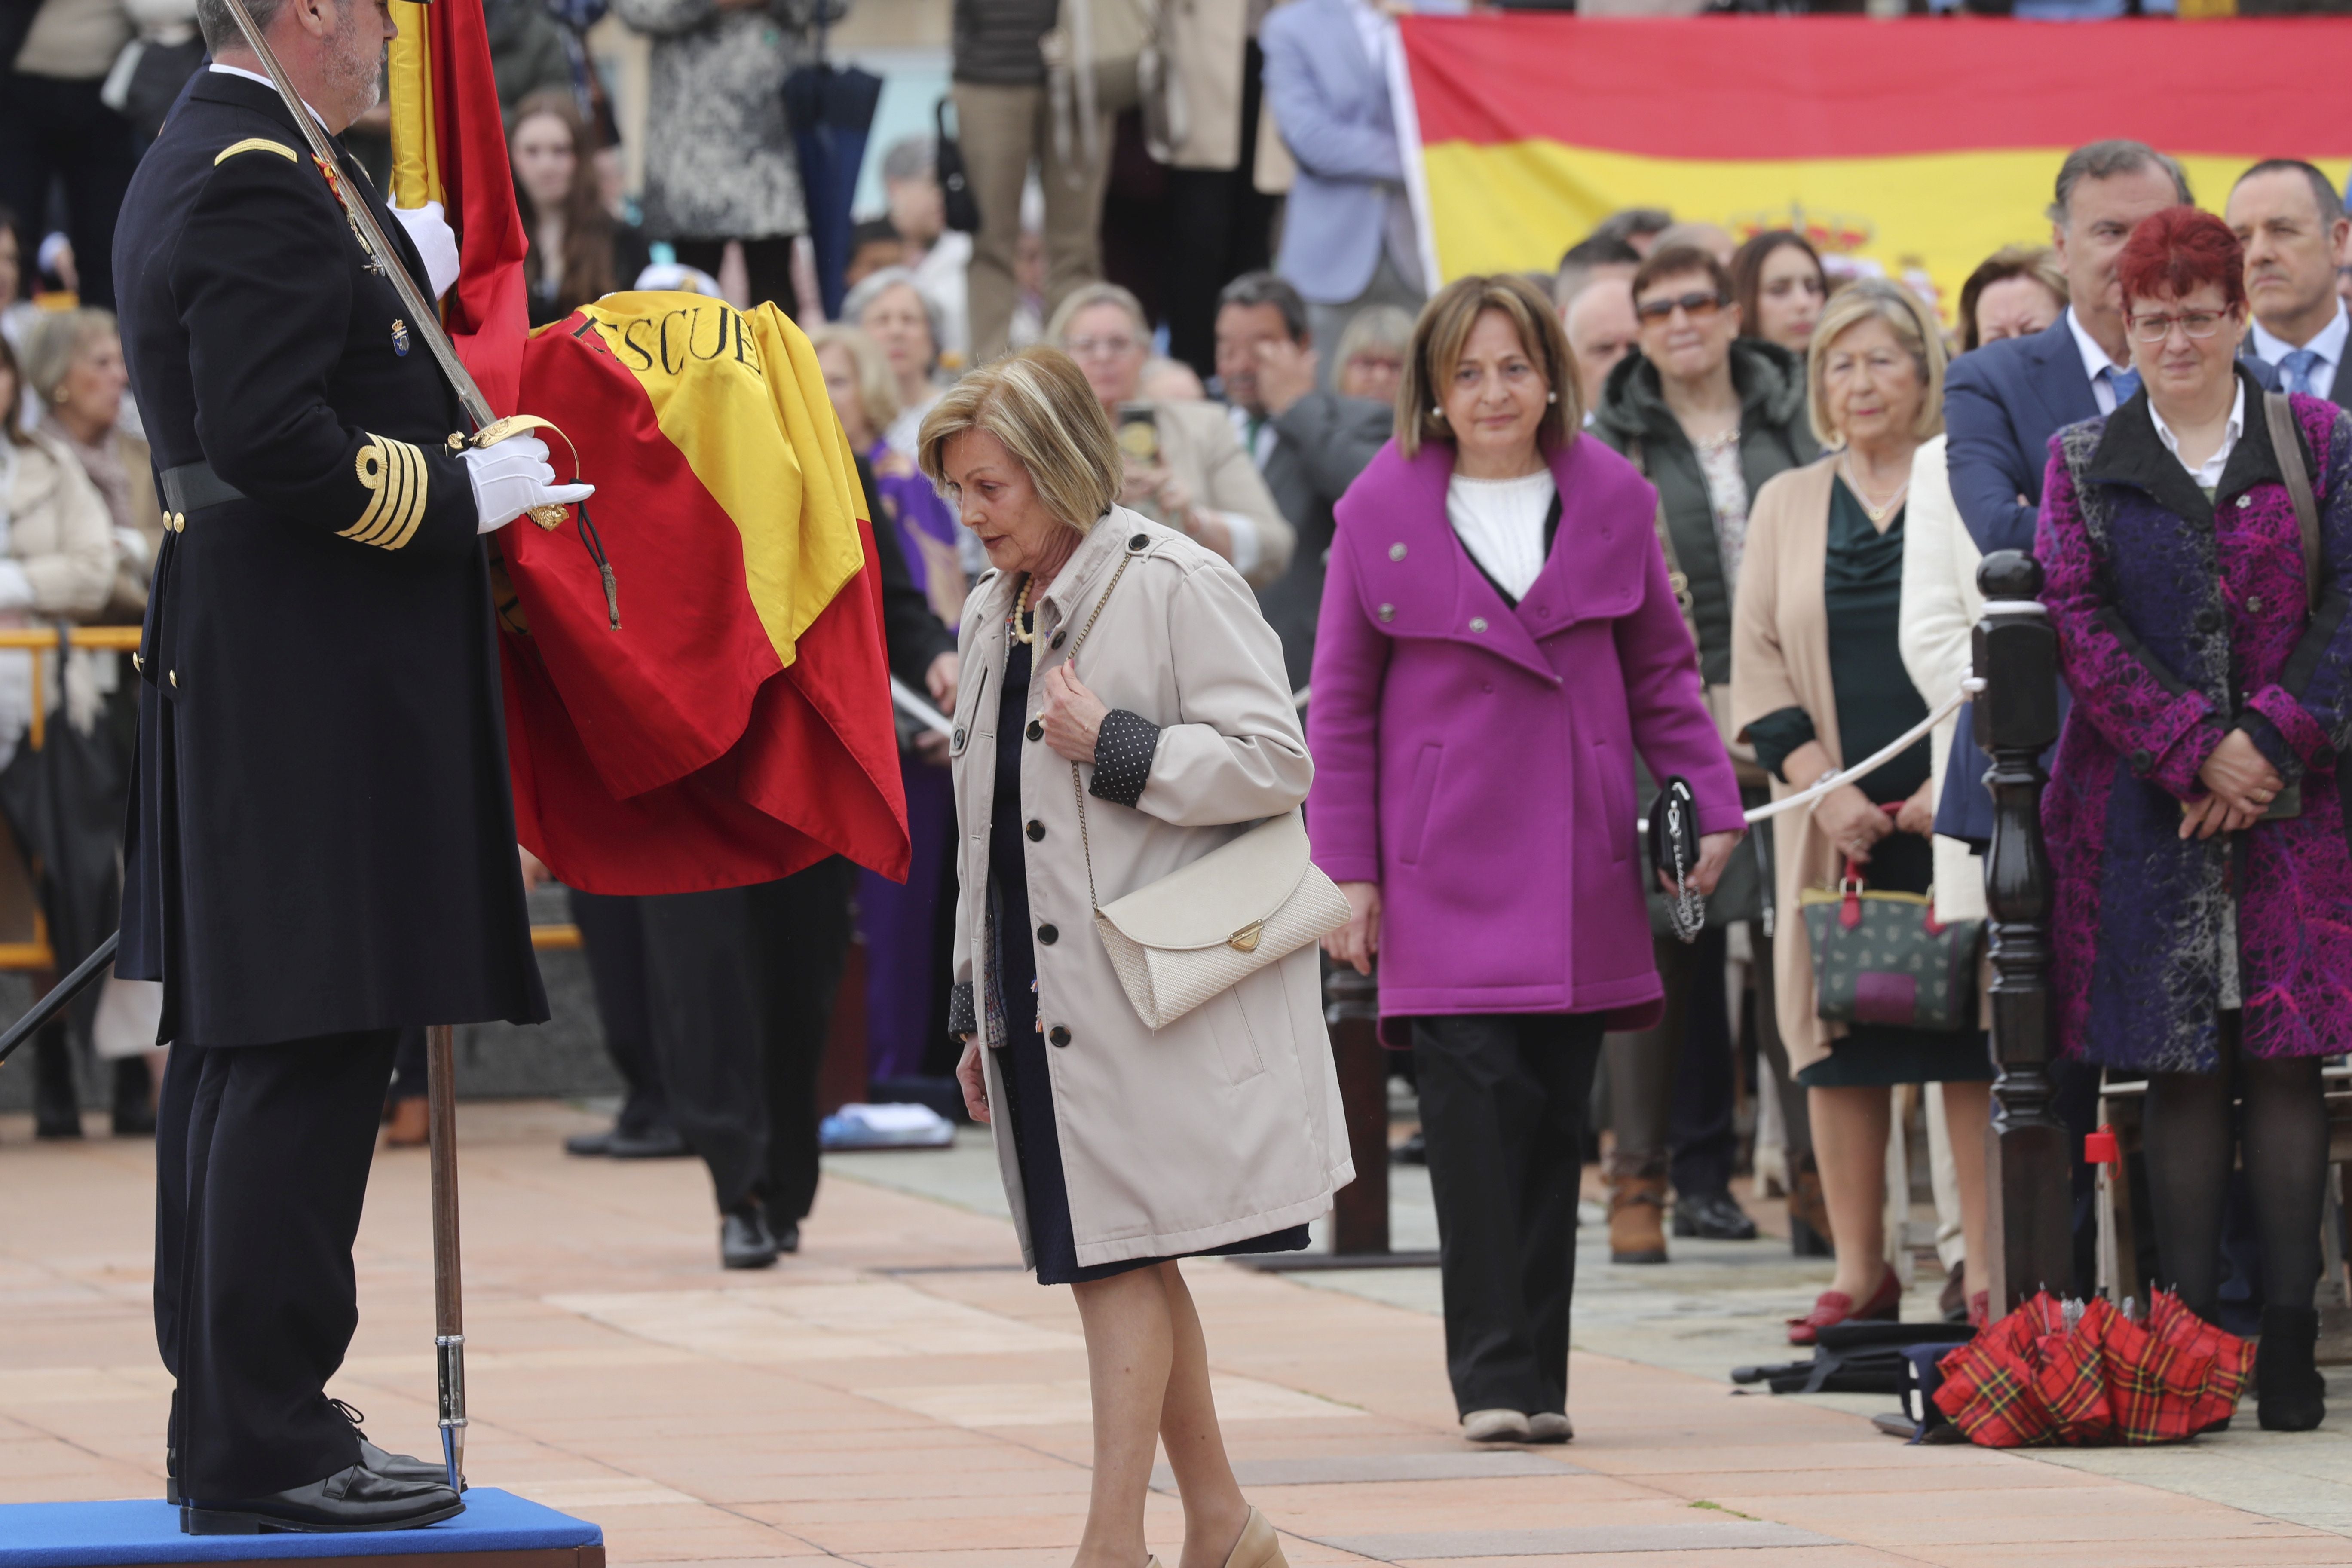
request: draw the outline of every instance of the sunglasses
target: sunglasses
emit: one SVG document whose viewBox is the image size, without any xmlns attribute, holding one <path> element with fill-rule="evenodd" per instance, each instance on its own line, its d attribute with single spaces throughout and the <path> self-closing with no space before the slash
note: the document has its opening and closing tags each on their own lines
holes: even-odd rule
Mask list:
<svg viewBox="0 0 2352 1568">
<path fill-rule="evenodd" d="M 1721 295 L 1695 291 L 1675 297 L 1653 299 L 1642 301 L 1636 307 L 1637 317 L 1645 321 L 1660 321 L 1669 319 L 1678 309 L 1695 321 L 1710 318 L 1729 302 Z"/>
</svg>

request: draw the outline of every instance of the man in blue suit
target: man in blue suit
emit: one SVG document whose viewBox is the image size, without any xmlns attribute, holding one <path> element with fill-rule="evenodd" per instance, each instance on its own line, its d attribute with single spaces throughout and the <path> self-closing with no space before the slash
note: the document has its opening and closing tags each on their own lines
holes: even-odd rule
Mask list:
<svg viewBox="0 0 2352 1568">
<path fill-rule="evenodd" d="M 1309 305 L 1312 337 L 1318 342 L 1337 344 L 1355 312 L 1370 305 L 1393 304 L 1415 312 L 1426 293 L 1417 235 L 1405 189 L 1405 157 L 1391 110 L 1389 75 L 1398 40 L 1392 13 L 1381 0 L 1298 0 L 1274 9 L 1262 26 L 1265 100 L 1298 168 L 1288 203 L 1276 272 L 1295 285 Z"/>
</svg>

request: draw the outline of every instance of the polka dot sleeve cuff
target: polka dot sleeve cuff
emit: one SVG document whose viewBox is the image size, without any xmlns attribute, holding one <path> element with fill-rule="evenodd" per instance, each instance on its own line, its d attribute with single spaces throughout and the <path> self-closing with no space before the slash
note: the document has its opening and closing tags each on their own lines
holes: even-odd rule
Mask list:
<svg viewBox="0 0 2352 1568">
<path fill-rule="evenodd" d="M 1088 792 L 1098 799 L 1135 808 L 1146 786 L 1161 729 L 1131 710 L 1113 710 L 1107 713 L 1099 727 L 1095 754 L 1096 772 Z"/>
<path fill-rule="evenodd" d="M 950 1035 L 959 1037 L 978 1032 L 974 995 L 974 984 L 971 981 L 955 982 L 951 988 L 947 1028 Z"/>
</svg>

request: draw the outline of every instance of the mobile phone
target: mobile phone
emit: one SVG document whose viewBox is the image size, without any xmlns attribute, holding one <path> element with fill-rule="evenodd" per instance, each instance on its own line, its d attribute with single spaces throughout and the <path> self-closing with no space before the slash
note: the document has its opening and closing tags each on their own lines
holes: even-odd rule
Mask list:
<svg viewBox="0 0 2352 1568">
<path fill-rule="evenodd" d="M 1153 406 L 1148 404 L 1131 403 L 1119 405 L 1117 426 L 1118 441 L 1122 454 L 1139 466 L 1150 467 L 1158 465 L 1161 456 L 1161 446 Z"/>
</svg>

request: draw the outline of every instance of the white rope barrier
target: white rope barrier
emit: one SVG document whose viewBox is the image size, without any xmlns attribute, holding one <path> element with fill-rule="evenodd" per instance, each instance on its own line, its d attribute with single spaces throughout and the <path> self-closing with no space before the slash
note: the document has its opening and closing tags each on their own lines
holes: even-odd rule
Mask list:
<svg viewBox="0 0 2352 1568">
<path fill-rule="evenodd" d="M 1958 690 L 1912 728 L 1856 765 L 1831 774 L 1801 791 L 1746 813 L 1746 821 L 1749 826 L 1799 808 L 1808 808 L 1836 789 L 1853 783 L 1886 764 L 1932 731 L 1935 726 L 1983 689 L 1983 681 L 1972 677 L 1963 680 Z"/>
</svg>

